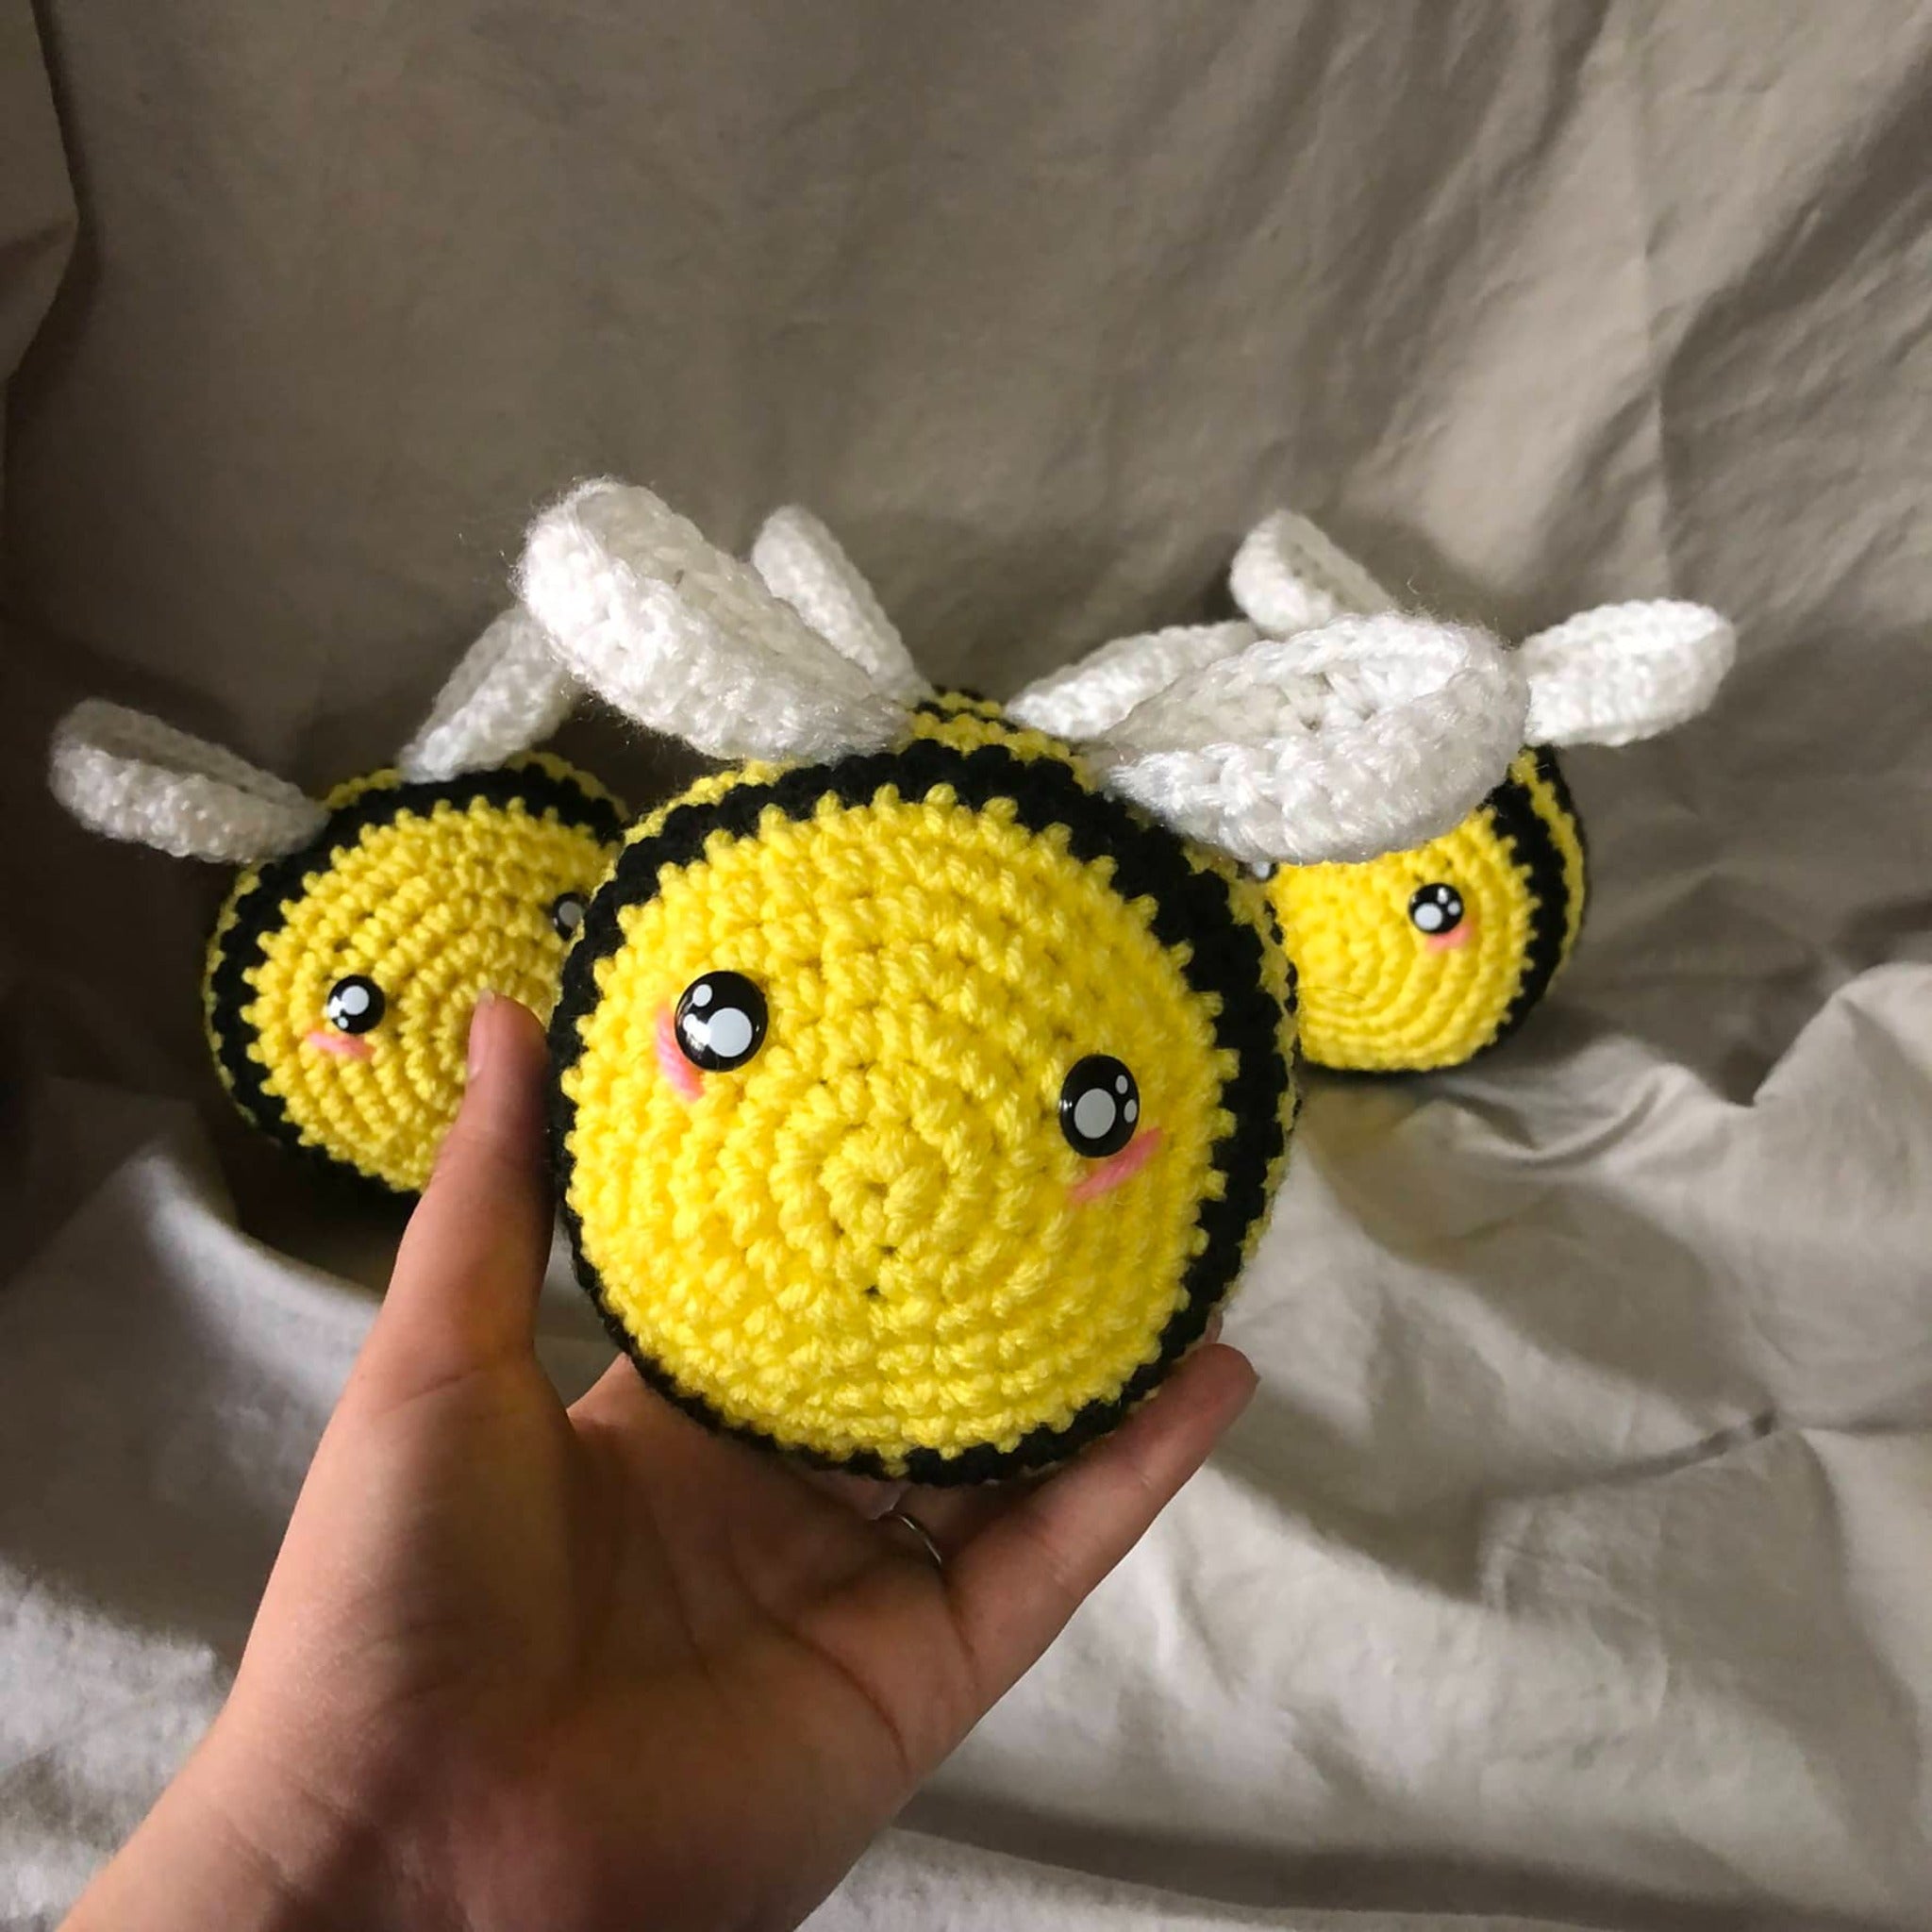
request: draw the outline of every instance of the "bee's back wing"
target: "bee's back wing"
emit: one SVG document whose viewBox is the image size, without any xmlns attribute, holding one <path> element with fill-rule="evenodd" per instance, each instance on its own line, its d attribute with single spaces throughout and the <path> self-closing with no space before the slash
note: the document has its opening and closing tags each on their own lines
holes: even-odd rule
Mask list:
<svg viewBox="0 0 1932 1932">
<path fill-rule="evenodd" d="M 57 727 L 49 749 L 49 783 L 54 794 L 72 815 L 94 831 L 175 855 L 235 864 L 250 864 L 299 848 L 319 834 L 327 818 L 325 808 L 295 787 L 217 745 L 175 729 L 156 718 L 106 701 L 87 700 L 74 708 Z"/>
<path fill-rule="evenodd" d="M 1324 625 L 1345 614 L 1373 614 L 1396 608 L 1396 601 L 1367 571 L 1307 519 L 1284 508 L 1271 514 L 1252 529 L 1238 551 L 1230 572 L 1230 588 L 1238 607 L 1261 631 L 1282 637 Z"/>
<path fill-rule="evenodd" d="M 1618 745 L 1648 739 L 1686 722 L 1708 707 L 1735 659 L 1736 631 L 1728 620 L 1713 609 L 1690 603 L 1661 600 L 1605 606 L 1586 611 L 1525 640 L 1520 651 L 1530 691 L 1528 736 L 1537 743 Z"/>
<path fill-rule="evenodd" d="M 397 758 L 404 776 L 415 780 L 447 780 L 465 773 L 493 768 L 553 734 L 568 714 L 576 693 L 576 685 L 530 614 L 519 606 L 499 615 L 470 648 L 439 693 L 418 732 Z"/>
<path fill-rule="evenodd" d="M 771 590 L 797 611 L 810 627 L 843 655 L 862 668 L 876 690 L 909 706 L 930 695 L 931 687 L 916 667 L 898 630 L 881 606 L 872 587 L 826 525 L 803 506 L 788 505 L 771 513 L 760 529 L 751 551 L 751 562 Z"/>
</svg>

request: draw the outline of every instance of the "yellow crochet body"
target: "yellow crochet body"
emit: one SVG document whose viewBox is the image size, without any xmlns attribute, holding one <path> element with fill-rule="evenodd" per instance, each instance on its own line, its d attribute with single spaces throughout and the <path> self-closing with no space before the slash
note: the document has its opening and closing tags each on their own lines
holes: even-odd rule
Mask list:
<svg viewBox="0 0 1932 1932">
<path fill-rule="evenodd" d="M 1457 1066 L 1507 1036 L 1542 996 L 1568 958 L 1579 930 L 1587 895 L 1587 866 L 1581 826 L 1552 753 L 1532 748 L 1519 754 L 1503 783 L 1461 824 L 1425 845 L 1363 863 L 1284 867 L 1268 888 L 1298 977 L 1303 1050 L 1312 1063 L 1335 1069 L 1386 1073 Z"/>
<path fill-rule="evenodd" d="M 501 770 L 434 784 L 407 784 L 390 771 L 349 781 L 326 798 L 331 820 L 312 847 L 240 874 L 216 921 L 204 983 L 204 1019 L 222 1080 L 245 1116 L 277 1138 L 401 1191 L 421 1189 L 462 1095 L 468 1017 L 486 988 L 549 1014 L 569 940 L 615 848 L 621 810 L 595 781 L 548 754 L 530 753 Z M 337 990 L 358 986 L 351 1012 Z"/>
<path fill-rule="evenodd" d="M 978 1478 L 1050 1462 L 1117 1420 L 1197 1338 L 1257 1234 L 1285 1154 L 1292 1100 L 1286 972 L 1258 884 L 1097 792 L 1063 746 L 1003 722 L 996 707 L 952 698 L 916 714 L 898 751 L 785 774 L 762 767 L 707 780 L 637 828 L 595 905 L 553 1027 L 566 1218 L 604 1312 L 650 1379 L 706 1419 L 826 1462 L 931 1482 Z M 752 984 L 768 1014 L 762 1042 L 741 1064 L 703 1072 L 677 1058 L 680 994 L 722 972 Z M 1087 1056 L 1108 1056 L 1138 1082 L 1133 1139 L 1103 1158 L 1081 1153 L 1062 1124 L 1064 1090 Z M 1189 900 L 1208 964 L 1176 933 L 1181 908 Z M 1120 874 L 1137 868 L 1168 891 L 1123 893 Z"/>
</svg>

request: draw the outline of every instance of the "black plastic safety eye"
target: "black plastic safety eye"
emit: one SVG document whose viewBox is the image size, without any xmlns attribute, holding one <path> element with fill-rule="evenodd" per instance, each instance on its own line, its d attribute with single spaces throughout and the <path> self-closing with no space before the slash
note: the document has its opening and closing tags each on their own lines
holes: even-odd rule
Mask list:
<svg viewBox="0 0 1932 1932">
<path fill-rule="evenodd" d="M 343 1033 L 358 1035 L 370 1031 L 379 1024 L 384 1014 L 386 1004 L 382 991 L 372 979 L 360 974 L 352 974 L 338 980 L 331 987 L 325 1002 L 325 1017 L 331 1025 Z"/>
<path fill-rule="evenodd" d="M 575 892 L 565 892 L 553 901 L 548 908 L 548 914 L 555 930 L 566 941 L 573 939 L 581 927 L 587 908 L 584 897 Z"/>
<path fill-rule="evenodd" d="M 756 1055 L 768 1028 L 768 1009 L 762 993 L 751 980 L 735 971 L 709 972 L 692 982 L 684 991 L 675 1009 L 675 1025 L 679 1047 L 688 1059 L 704 1071 L 726 1071 L 742 1065 Z"/>
<path fill-rule="evenodd" d="M 1452 886 L 1441 883 L 1430 883 L 1418 889 L 1409 901 L 1408 915 L 1412 923 L 1425 935 L 1434 936 L 1453 930 L 1464 917 L 1464 907 L 1460 896 Z"/>
<path fill-rule="evenodd" d="M 1124 1063 L 1108 1055 L 1089 1055 L 1078 1060 L 1063 1080 L 1058 1108 L 1060 1127 L 1070 1145 L 1081 1156 L 1097 1158 L 1119 1153 L 1132 1140 L 1140 1116 L 1140 1095 L 1134 1076 Z"/>
</svg>

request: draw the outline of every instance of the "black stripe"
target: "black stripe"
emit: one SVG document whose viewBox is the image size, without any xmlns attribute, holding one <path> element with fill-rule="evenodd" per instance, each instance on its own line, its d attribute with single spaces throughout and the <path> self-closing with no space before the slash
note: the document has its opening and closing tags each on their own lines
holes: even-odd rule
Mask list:
<svg viewBox="0 0 1932 1932">
<path fill-rule="evenodd" d="M 796 1449 L 787 1452 L 817 1464 L 928 1483 L 976 1483 L 1056 1462 L 1114 1427 L 1197 1340 L 1241 1269 L 1246 1235 L 1267 1206 L 1269 1172 L 1287 1144 L 1280 1114 L 1291 1074 L 1280 1045 L 1281 1010 L 1264 983 L 1262 938 L 1237 911 L 1224 878 L 1194 868 L 1178 838 L 1121 801 L 1086 789 L 1058 759 L 1022 758 L 999 744 L 964 753 L 933 740 L 914 739 L 899 750 L 792 770 L 769 784 L 740 785 L 714 802 L 675 807 L 655 835 L 627 845 L 593 901 L 566 965 L 549 1036 L 554 1064 L 551 1131 L 563 1212 L 581 1279 L 614 1339 L 658 1393 L 714 1428 L 765 1441 L 681 1389 L 625 1329 L 584 1249 L 582 1224 L 570 1203 L 568 1142 L 575 1113 L 560 1081 L 583 1052 L 580 1024 L 596 1006 L 595 965 L 622 946 L 619 910 L 655 898 L 663 870 L 694 864 L 713 833 L 751 837 L 766 809 L 807 822 L 824 798 L 852 808 L 870 805 L 886 788 L 915 801 L 943 784 L 972 809 L 1010 799 L 1019 822 L 1037 834 L 1065 826 L 1070 853 L 1082 862 L 1111 858 L 1114 889 L 1124 900 L 1150 899 L 1154 933 L 1165 947 L 1189 949 L 1178 962 L 1192 991 L 1219 999 L 1215 1041 L 1236 1054 L 1237 1068 L 1221 1095 L 1235 1126 L 1210 1149 L 1210 1163 L 1225 1176 L 1222 1199 L 1203 1199 L 1196 1219 L 1208 1239 L 1183 1274 L 1184 1302 L 1161 1333 L 1157 1359 L 1141 1367 L 1116 1396 L 1090 1403 L 1063 1428 L 1037 1427 L 1008 1453 L 986 1444 L 951 1457 L 927 1448 L 908 1453 L 902 1473 L 868 1450 L 837 1458 Z"/>
<path fill-rule="evenodd" d="M 1537 773 L 1550 789 L 1577 842 L 1582 861 L 1582 905 L 1576 908 L 1578 939 L 1589 911 L 1590 848 L 1587 829 L 1554 748 L 1547 746 L 1533 747 Z"/>
<path fill-rule="evenodd" d="M 268 1069 L 247 1052 L 257 1036 L 242 1014 L 257 994 L 247 976 L 265 960 L 264 941 L 285 924 L 291 907 L 302 897 L 308 874 L 325 871 L 373 829 L 386 825 L 408 812 L 427 817 L 441 801 L 463 810 L 480 801 L 503 810 L 519 802 L 535 817 L 554 810 L 560 822 L 584 829 L 605 844 L 616 844 L 624 830 L 623 813 L 617 805 L 532 758 L 450 780 L 372 787 L 333 813 L 311 843 L 258 868 L 255 884 L 234 903 L 234 924 L 221 936 L 208 976 L 208 1025 L 234 1102 L 250 1123 L 299 1157 L 373 1183 L 388 1192 L 404 1192 L 304 1140 L 278 1095 L 267 1087 Z"/>
<path fill-rule="evenodd" d="M 1482 1052 L 1508 1039 L 1545 994 L 1563 958 L 1563 937 L 1566 925 L 1567 893 L 1560 853 L 1527 785 L 1507 777 L 1487 797 L 1481 809 L 1490 815 L 1498 836 L 1510 845 L 1516 865 L 1524 875 L 1530 903 L 1529 936 L 1516 990 L 1496 1032 Z"/>
</svg>

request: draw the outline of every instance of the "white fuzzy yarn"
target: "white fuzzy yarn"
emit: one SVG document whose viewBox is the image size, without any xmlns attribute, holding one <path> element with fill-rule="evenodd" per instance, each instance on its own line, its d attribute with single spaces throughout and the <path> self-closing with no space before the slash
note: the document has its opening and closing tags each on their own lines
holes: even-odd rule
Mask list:
<svg viewBox="0 0 1932 1932">
<path fill-rule="evenodd" d="M 1238 607 L 1263 631 L 1282 637 L 1324 624 L 1341 615 L 1373 613 L 1396 608 L 1396 600 L 1359 564 L 1307 519 L 1285 509 L 1274 512 L 1252 529 L 1238 550 L 1230 574 L 1230 587 Z"/>
<path fill-rule="evenodd" d="M 575 696 L 575 682 L 558 659 L 541 627 L 525 608 L 516 607 L 499 615 L 474 643 L 441 690 L 422 726 L 397 758 L 398 770 L 411 781 L 444 781 L 473 771 L 493 768 L 554 733 L 568 713 Z"/>
<path fill-rule="evenodd" d="M 915 666 L 899 632 L 882 608 L 873 589 L 825 525 L 804 507 L 791 504 L 772 512 L 760 529 L 751 551 L 751 561 L 768 587 L 793 608 L 813 630 L 863 670 L 876 691 L 906 705 L 915 705 L 931 694 L 931 687 Z"/>
<path fill-rule="evenodd" d="M 518 592 L 563 660 L 586 685 L 638 722 L 719 758 L 807 760 L 882 748 L 900 732 L 906 709 L 875 690 L 862 668 L 840 655 L 747 566 L 709 544 L 693 525 L 646 489 L 602 480 L 581 485 L 531 526 L 518 574 Z"/>
<path fill-rule="evenodd" d="M 1530 687 L 1529 741 L 1540 744 L 1615 746 L 1648 739 L 1684 723 L 1708 708 L 1736 657 L 1736 632 L 1730 622 L 1713 609 L 1688 602 L 1658 600 L 1614 604 L 1587 610 L 1524 641 L 1520 654 Z"/>
<path fill-rule="evenodd" d="M 1113 640 L 1076 662 L 1029 685 L 1006 706 L 1009 714 L 1022 723 L 1069 741 L 1100 737 L 1143 701 L 1186 674 L 1234 656 L 1257 640 L 1257 631 L 1250 623 L 1237 621 L 1219 624 L 1174 626 Z"/>
<path fill-rule="evenodd" d="M 1013 718 L 1080 744 L 1105 781 L 1178 830 L 1253 862 L 1360 859 L 1419 842 L 1454 824 L 1489 791 L 1521 742 L 1528 695 L 1515 663 L 1486 632 L 1407 615 L 1343 618 L 1291 640 L 1258 639 L 1249 623 L 1176 627 L 1118 641 L 1027 690 L 1007 708 Z M 766 581 L 716 548 L 647 490 L 606 481 L 583 485 L 532 525 L 518 577 L 523 601 L 579 677 L 630 716 L 721 758 L 808 760 L 885 747 L 900 735 L 917 675 L 869 588 L 816 520 L 790 508 L 769 522 L 753 555 Z M 844 656 L 806 622 L 837 631 Z"/>
<path fill-rule="evenodd" d="M 108 836 L 151 846 L 173 855 L 236 864 L 250 864 L 297 849 L 319 834 L 327 817 L 324 808 L 293 786 L 212 743 L 176 730 L 152 716 L 104 701 L 87 700 L 74 708 L 56 728 L 50 747 L 49 782 L 56 798 L 82 824 Z"/>
<path fill-rule="evenodd" d="M 1192 671 L 1144 701 L 1085 752 L 1108 785 L 1181 831 L 1252 863 L 1359 861 L 1423 842 L 1453 826 L 1489 792 L 1523 741 L 1528 694 L 1520 669 L 1493 637 L 1480 630 L 1401 614 L 1346 617 L 1290 639 L 1259 641 L 1234 657 Z"/>
<path fill-rule="evenodd" d="M 1522 642 L 1519 658 L 1529 687 L 1528 742 L 1557 745 L 1620 745 L 1657 736 L 1707 709 L 1735 659 L 1736 633 L 1728 620 L 1707 607 L 1669 599 L 1608 605 L 1587 610 Z M 1347 609 L 1368 612 L 1393 608 L 1393 600 L 1369 574 L 1307 519 L 1283 509 L 1261 521 L 1243 541 L 1231 568 L 1230 585 L 1238 606 L 1265 632 L 1288 636 L 1319 614 Z"/>
</svg>

